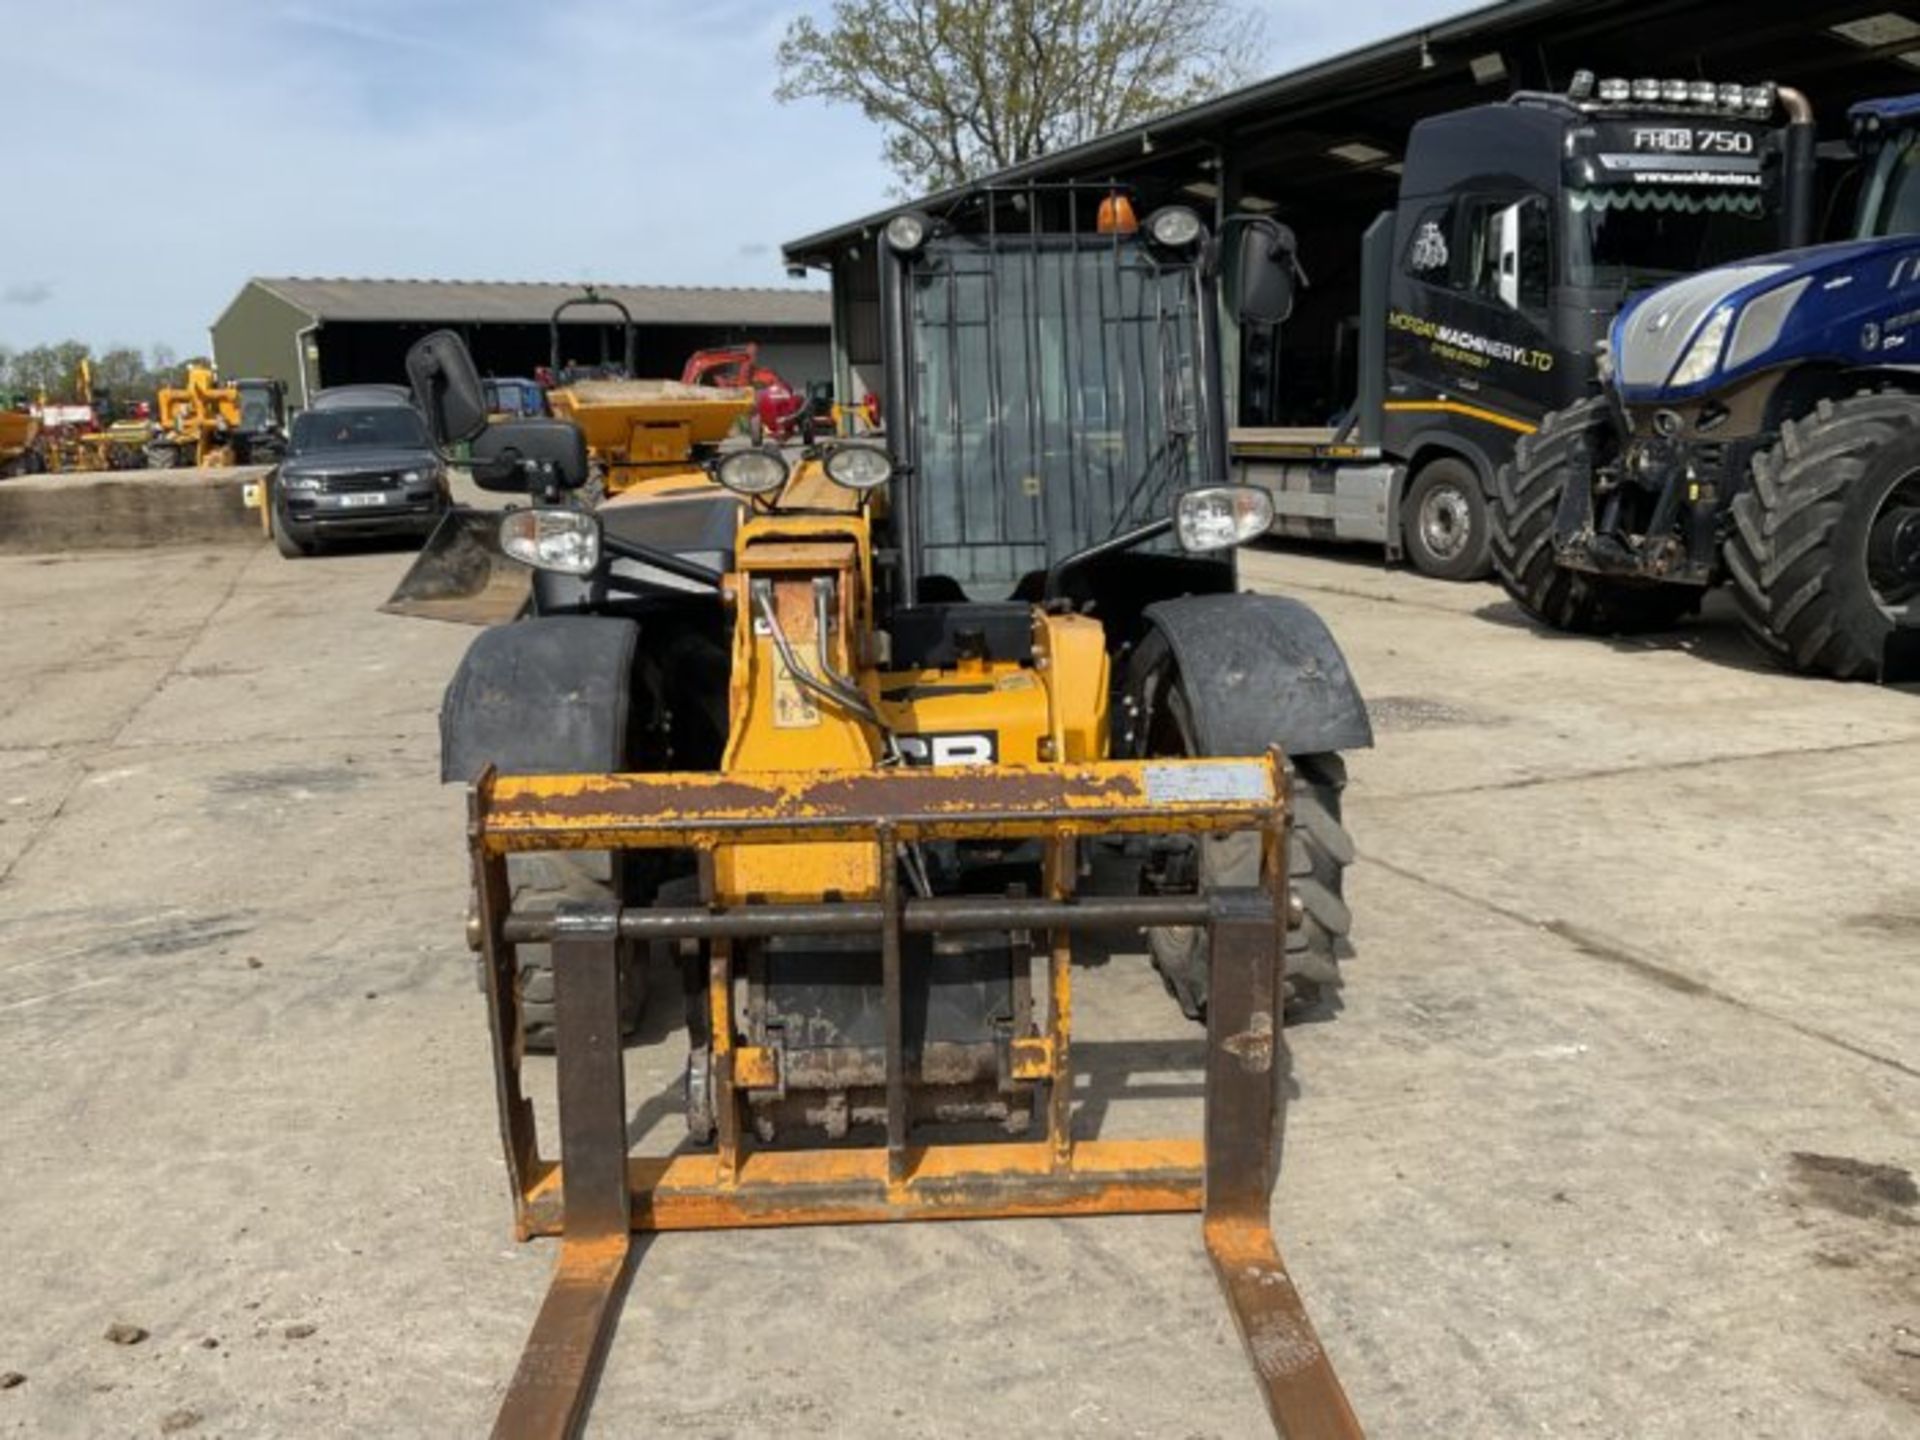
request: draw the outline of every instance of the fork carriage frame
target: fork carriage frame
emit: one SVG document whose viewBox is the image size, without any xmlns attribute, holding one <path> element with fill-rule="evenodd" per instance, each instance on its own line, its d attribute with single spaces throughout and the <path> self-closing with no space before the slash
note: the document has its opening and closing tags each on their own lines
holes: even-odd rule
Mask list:
<svg viewBox="0 0 1920 1440">
<path fill-rule="evenodd" d="M 471 788 L 469 833 L 503 1140 L 520 1238 L 558 1234 L 563 1242 L 553 1281 L 498 1417 L 495 1436 L 569 1436 L 578 1433 L 627 1280 L 632 1231 L 1113 1213 L 1194 1212 L 1278 1433 L 1296 1437 L 1359 1436 L 1358 1424 L 1276 1248 L 1268 1210 L 1280 1151 L 1287 1063 L 1280 1011 L 1287 897 L 1285 770 L 1277 751 L 1261 759 L 1109 762 L 982 770 L 507 777 L 485 772 Z M 879 935 L 886 1016 L 886 1144 L 880 1148 L 754 1149 L 743 1125 L 746 1091 L 778 1086 L 778 1053 L 738 1042 L 732 1004 L 735 941 L 799 932 Z M 1205 925 L 1212 950 L 1203 1136 L 1148 1140 L 1075 1139 L 1071 1130 L 1071 937 L 1077 930 Z M 1012 1075 L 1048 1083 L 1044 1139 L 963 1144 L 917 1143 L 908 1114 L 913 1057 L 904 1034 L 903 934 L 1030 930 L 1046 952 L 1045 1030 L 1010 1041 Z M 621 939 L 706 939 L 716 1133 L 712 1149 L 648 1159 L 629 1156 L 617 985 Z M 702 854 L 706 906 L 674 909 L 576 905 L 530 915 L 511 911 L 506 855 L 531 850 L 692 849 Z M 1262 832 L 1262 886 L 1191 896 L 1075 897 L 1078 840 L 1089 835 Z M 851 841 L 879 848 L 878 899 L 726 905 L 712 899 L 710 854 L 720 846 Z M 947 839 L 1038 839 L 1044 843 L 1044 897 L 917 898 L 901 892 L 902 847 Z M 543 1157 L 523 1079 L 514 946 L 550 943 L 554 967 L 560 1155 Z"/>
</svg>

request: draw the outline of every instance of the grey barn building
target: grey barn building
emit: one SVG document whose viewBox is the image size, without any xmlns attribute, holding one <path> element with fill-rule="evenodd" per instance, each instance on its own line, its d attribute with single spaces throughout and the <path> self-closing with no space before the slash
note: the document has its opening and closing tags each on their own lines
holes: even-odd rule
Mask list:
<svg viewBox="0 0 1920 1440">
<path fill-rule="evenodd" d="M 321 388 L 351 383 L 404 381 L 404 352 L 417 338 L 435 329 L 450 328 L 465 336 L 484 374 L 525 377 L 549 360 L 549 322 L 557 306 L 586 293 L 587 285 L 555 283 L 257 277 L 250 279 L 211 327 L 214 358 L 222 376 L 280 378 L 296 408 Z M 755 341 L 762 358 L 796 386 L 830 378 L 830 302 L 825 291 L 796 288 L 708 288 L 595 284 L 595 294 L 624 303 L 635 322 L 637 371 L 645 377 L 677 377 L 687 356 L 697 349 Z M 595 364 L 622 356 L 619 313 L 606 305 L 568 309 L 562 323 L 562 360 Z"/>
</svg>

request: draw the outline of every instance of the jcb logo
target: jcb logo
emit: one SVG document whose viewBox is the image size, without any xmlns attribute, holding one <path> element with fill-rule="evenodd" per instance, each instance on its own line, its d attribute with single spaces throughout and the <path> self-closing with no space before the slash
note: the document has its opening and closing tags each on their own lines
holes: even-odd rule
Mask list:
<svg viewBox="0 0 1920 1440">
<path fill-rule="evenodd" d="M 908 765 L 919 767 L 937 767 L 993 764 L 998 758 L 998 732 L 947 732 L 897 736 L 899 747 Z"/>
</svg>

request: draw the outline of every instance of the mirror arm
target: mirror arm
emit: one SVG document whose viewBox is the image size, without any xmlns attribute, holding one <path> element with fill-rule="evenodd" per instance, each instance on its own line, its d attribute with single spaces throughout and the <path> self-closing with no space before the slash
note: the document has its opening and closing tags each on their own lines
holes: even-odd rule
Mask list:
<svg viewBox="0 0 1920 1440">
<path fill-rule="evenodd" d="M 602 548 L 608 554 L 642 563 L 689 581 L 706 584 L 718 590 L 724 578 L 724 572 L 641 542 L 614 537 L 602 529 Z"/>
<path fill-rule="evenodd" d="M 1043 581 L 1042 601 L 1060 598 L 1060 581 L 1070 572 L 1105 556 L 1134 548 L 1170 531 L 1174 525 L 1173 517 L 1168 515 L 1097 543 L 1062 559 L 1049 568 Z"/>
</svg>

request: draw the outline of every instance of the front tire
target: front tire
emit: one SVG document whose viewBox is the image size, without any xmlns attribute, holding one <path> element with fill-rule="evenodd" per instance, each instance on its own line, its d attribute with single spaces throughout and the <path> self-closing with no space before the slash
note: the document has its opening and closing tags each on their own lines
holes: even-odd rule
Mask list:
<svg viewBox="0 0 1920 1440">
<path fill-rule="evenodd" d="M 1457 457 L 1442 456 L 1423 466 L 1408 490 L 1403 505 L 1402 533 L 1405 553 L 1416 570 L 1435 578 L 1454 581 L 1478 580 L 1490 572 L 1490 546 L 1488 506 L 1477 470 Z"/>
<path fill-rule="evenodd" d="M 1288 928 L 1285 945 L 1285 1016 L 1293 1020 L 1334 1006 L 1341 983 L 1339 961 L 1350 952 L 1351 913 L 1344 900 L 1344 873 L 1355 857 L 1354 845 L 1342 822 L 1342 795 L 1346 782 L 1345 760 L 1336 753 L 1290 756 L 1292 812 L 1287 847 L 1290 891 L 1298 902 L 1299 923 Z M 1135 652 L 1133 693 L 1145 726 L 1144 755 L 1200 756 L 1190 704 L 1165 637 L 1154 630 Z M 1162 852 L 1147 878 L 1149 888 L 1162 892 L 1191 893 L 1227 887 L 1254 887 L 1260 884 L 1260 839 L 1255 833 L 1203 838 Z M 1166 987 L 1188 1019 L 1204 1022 L 1210 983 L 1210 958 L 1205 931 L 1195 927 L 1158 927 L 1148 931 L 1149 951 Z"/>
<path fill-rule="evenodd" d="M 1889 509 L 1920 509 L 1920 399 L 1897 392 L 1822 402 L 1810 416 L 1783 424 L 1778 444 L 1754 459 L 1750 486 L 1732 501 L 1733 530 L 1723 551 L 1740 617 L 1759 649 L 1787 668 L 1844 679 L 1879 680 L 1885 675 L 1887 646 L 1897 627 L 1892 608 L 1911 607 L 1920 595 L 1920 584 L 1880 564 L 1873 540 Z"/>
<path fill-rule="evenodd" d="M 619 899 L 612 877 L 611 862 L 607 852 L 551 852 L 508 856 L 508 875 L 516 910 L 535 912 L 554 909 L 562 902 L 607 902 Z M 556 1011 L 551 946 L 524 943 L 516 947 L 517 979 L 523 1037 L 528 1051 L 550 1054 L 554 1048 Z M 636 1029 L 645 1001 L 645 949 L 637 941 L 619 940 L 620 1032 L 625 1037 Z"/>
<path fill-rule="evenodd" d="M 1592 455 L 1610 427 L 1605 399 L 1593 398 L 1547 416 L 1539 431 L 1521 441 L 1514 460 L 1498 473 L 1491 515 L 1491 550 L 1495 570 L 1506 592 L 1530 615 L 1555 630 L 1588 634 L 1626 634 L 1669 629 L 1698 605 L 1698 594 L 1690 587 L 1595 575 L 1560 566 L 1553 545 L 1554 521 L 1576 454 L 1583 447 Z"/>
<path fill-rule="evenodd" d="M 273 516 L 272 533 L 275 546 L 281 556 L 290 559 L 309 557 L 315 553 L 317 547 L 314 543 L 301 541 L 293 535 L 278 513 Z"/>
</svg>

